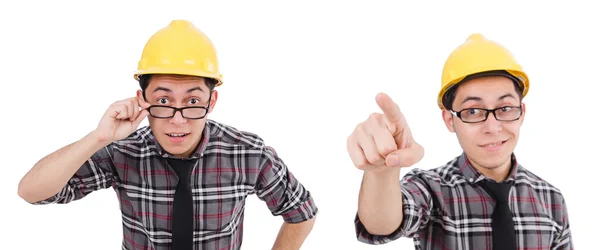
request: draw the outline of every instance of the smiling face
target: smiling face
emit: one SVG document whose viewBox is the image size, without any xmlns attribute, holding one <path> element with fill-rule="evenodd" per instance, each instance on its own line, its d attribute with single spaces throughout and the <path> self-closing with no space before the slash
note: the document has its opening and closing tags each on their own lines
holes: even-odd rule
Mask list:
<svg viewBox="0 0 600 250">
<path fill-rule="evenodd" d="M 177 157 L 185 158 L 190 156 L 197 147 L 202 137 L 202 133 L 205 126 L 206 116 L 201 119 L 189 119 L 212 112 L 218 96 L 217 91 L 211 91 L 203 78 L 188 76 L 162 75 L 155 75 L 150 78 L 149 84 L 145 90 L 145 98 L 147 102 L 154 106 L 164 106 L 180 108 L 189 107 L 197 107 L 193 109 L 187 109 L 182 112 L 177 111 L 172 118 L 158 118 L 152 116 L 158 116 L 162 117 L 172 115 L 172 111 L 167 108 L 151 108 L 151 115 L 148 117 L 149 123 L 154 135 L 163 149 Z M 210 108 L 207 112 L 201 107 L 207 107 L 210 99 Z M 138 98 L 143 98 L 141 89 L 137 94 Z"/>
<path fill-rule="evenodd" d="M 504 179 L 510 168 L 510 159 L 518 141 L 520 129 L 525 115 L 525 105 L 521 103 L 519 94 L 516 90 L 513 81 L 508 78 L 500 76 L 488 76 L 472 79 L 461 84 L 457 88 L 455 97 L 451 109 L 457 112 L 468 109 L 462 113 L 464 120 L 478 116 L 485 113 L 472 108 L 494 109 L 511 106 L 522 107 L 522 114 L 518 120 L 512 121 L 498 121 L 491 112 L 484 122 L 466 123 L 447 110 L 443 110 L 443 118 L 449 131 L 456 133 L 459 143 L 472 164 L 486 176 L 496 179 Z M 498 118 L 506 120 L 511 116 L 508 112 L 517 112 L 511 117 L 518 117 L 518 109 L 504 108 L 497 111 Z"/>
</svg>

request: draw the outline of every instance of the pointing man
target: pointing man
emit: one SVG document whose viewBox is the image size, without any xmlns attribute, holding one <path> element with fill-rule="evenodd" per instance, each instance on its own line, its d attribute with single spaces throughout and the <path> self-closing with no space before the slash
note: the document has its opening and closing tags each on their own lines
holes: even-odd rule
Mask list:
<svg viewBox="0 0 600 250">
<path fill-rule="evenodd" d="M 187 21 L 175 20 L 168 26 L 155 33 L 146 44 L 135 77 L 141 88 L 135 97 L 115 102 L 106 111 L 97 128 L 81 139 L 43 158 L 24 176 L 19 185 L 19 195 L 28 202 L 36 204 L 67 203 L 83 198 L 91 192 L 112 187 L 119 198 L 123 224 L 123 249 L 174 249 L 178 250 L 199 249 L 240 249 L 242 244 L 245 197 L 255 194 L 265 202 L 273 215 L 282 216 L 284 222 L 275 241 L 273 249 L 299 249 L 311 230 L 318 210 L 309 191 L 296 179 L 274 149 L 269 146 L 258 136 L 206 118 L 215 107 L 218 95 L 214 88 L 222 84 L 215 50 L 209 38 Z M 138 125 L 147 117 L 150 125 L 138 129 Z M 264 238 L 272 239 L 275 235 Z"/>
<path fill-rule="evenodd" d="M 413 138 L 405 118 L 396 104 L 385 94 L 378 95 L 376 100 L 384 114 L 373 114 L 364 122 L 359 124 L 348 139 L 348 151 L 354 164 L 364 172 L 355 224 L 358 240 L 370 244 L 382 244 L 404 237 L 414 238 L 415 249 L 497 249 L 507 250 L 524 249 L 573 249 L 566 203 L 560 191 L 519 164 L 513 151 L 517 143 L 521 125 L 525 117 L 525 105 L 522 101 L 529 89 L 528 77 L 506 48 L 478 34 L 474 34 L 450 54 L 443 69 L 441 90 L 438 96 L 438 102 L 447 129 L 456 135 L 464 152 L 442 166 L 429 170 L 413 169 L 398 182 L 401 169 L 413 165 L 422 159 L 424 150 Z"/>
</svg>

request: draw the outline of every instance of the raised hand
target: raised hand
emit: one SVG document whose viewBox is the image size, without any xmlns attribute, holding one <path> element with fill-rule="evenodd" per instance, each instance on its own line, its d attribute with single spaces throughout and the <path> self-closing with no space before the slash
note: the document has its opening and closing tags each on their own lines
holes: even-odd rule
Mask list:
<svg viewBox="0 0 600 250">
<path fill-rule="evenodd" d="M 405 167 L 412 166 L 423 158 L 424 154 L 424 150 L 422 146 L 415 142 L 405 118 L 397 104 L 386 94 L 381 93 L 376 96 L 376 101 L 383 113 L 372 113 L 367 120 L 357 125 L 354 131 L 349 137 L 347 141 L 347 150 L 355 166 L 360 169 L 366 171 L 379 171 L 396 167 Z"/>
<path fill-rule="evenodd" d="M 141 122 L 149 113 L 147 109 L 150 105 L 150 104 L 136 97 L 121 100 L 114 103 L 107 109 L 95 131 L 101 141 L 108 143 L 126 138 L 128 136 L 136 130 Z"/>
</svg>

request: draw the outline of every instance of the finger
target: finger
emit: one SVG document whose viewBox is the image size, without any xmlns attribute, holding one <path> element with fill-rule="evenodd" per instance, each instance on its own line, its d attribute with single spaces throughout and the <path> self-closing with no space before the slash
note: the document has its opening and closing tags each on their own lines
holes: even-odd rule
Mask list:
<svg viewBox="0 0 600 250">
<path fill-rule="evenodd" d="M 110 117 L 116 119 L 120 119 L 118 118 L 121 114 L 120 105 L 118 104 L 114 104 L 109 107 L 109 109 Z"/>
<path fill-rule="evenodd" d="M 133 122 L 133 126 L 137 128 L 142 121 L 147 117 L 149 113 L 148 111 L 144 109 L 145 110 L 141 110 Z"/>
<path fill-rule="evenodd" d="M 138 104 L 141 108 L 146 109 L 150 107 L 150 104 L 142 99 L 143 98 L 137 98 Z"/>
<path fill-rule="evenodd" d="M 135 120 L 136 115 L 137 116 L 135 108 L 135 105 L 133 105 L 134 101 L 135 100 L 129 99 L 127 103 L 127 108 L 129 111 L 129 120 L 131 121 Z"/>
<path fill-rule="evenodd" d="M 396 142 L 399 147 L 397 148 L 399 149 L 403 149 L 411 146 L 410 145 L 410 144 L 413 140 L 410 128 L 407 125 L 400 134 L 395 137 Z"/>
<path fill-rule="evenodd" d="M 399 106 L 386 94 L 384 93 L 379 93 L 376 97 L 376 101 L 381 110 L 383 111 L 384 115 L 388 122 L 393 123 L 403 123 L 404 121 L 404 117 L 400 110 Z"/>
<path fill-rule="evenodd" d="M 371 168 L 375 167 L 374 166 L 368 162 L 361 147 L 359 145 L 354 135 L 348 138 L 347 143 L 347 149 L 351 159 L 353 163 L 358 169 L 365 170 Z"/>
<path fill-rule="evenodd" d="M 125 119 L 129 117 L 128 112 L 128 110 L 126 106 L 122 104 L 120 104 L 115 107 L 114 108 L 116 114 L 118 114 L 114 117 L 117 119 Z"/>
<path fill-rule="evenodd" d="M 386 156 L 390 153 L 398 149 L 396 142 L 393 136 L 388 129 L 381 115 L 373 116 L 369 119 L 365 125 L 366 129 L 369 133 L 376 145 L 377 150 L 382 157 Z"/>
<path fill-rule="evenodd" d="M 374 140 L 372 135 L 365 130 L 365 127 L 363 127 L 357 131 L 357 137 L 356 139 L 365 156 L 366 160 L 373 165 L 383 165 L 385 162 L 385 158 L 379 152 L 376 144 Z"/>
<path fill-rule="evenodd" d="M 132 120 L 131 118 L 135 113 L 133 109 L 133 103 L 131 98 L 126 99 L 116 102 L 115 104 L 112 105 L 118 106 L 122 106 L 122 110 L 123 109 L 127 112 L 119 112 L 123 114 L 117 118 L 122 119 L 128 119 Z"/>
<path fill-rule="evenodd" d="M 372 136 L 373 140 L 375 143 L 378 151 L 381 156 L 384 157 L 396 150 L 398 149 L 397 145 L 394 139 L 387 129 L 383 128 L 384 129 L 379 129 L 372 132 Z"/>
<path fill-rule="evenodd" d="M 408 147 L 404 149 L 400 149 L 390 154 L 386 157 L 386 165 L 390 167 L 409 167 L 417 163 L 423 158 L 424 154 L 424 150 L 422 146 L 415 142 Z"/>
<path fill-rule="evenodd" d="M 136 100 L 132 98 L 130 101 L 131 111 L 132 109 L 132 115 L 130 117 L 130 121 L 134 121 L 138 115 L 140 111 L 138 104 Z"/>
</svg>

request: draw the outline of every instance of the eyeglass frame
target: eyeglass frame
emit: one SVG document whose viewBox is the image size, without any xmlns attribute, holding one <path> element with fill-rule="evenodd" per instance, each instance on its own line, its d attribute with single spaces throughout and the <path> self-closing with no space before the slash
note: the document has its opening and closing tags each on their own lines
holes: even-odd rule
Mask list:
<svg viewBox="0 0 600 250">
<path fill-rule="evenodd" d="M 186 119 L 198 120 L 201 119 L 205 118 L 208 114 L 210 108 L 210 104 L 212 96 L 212 93 L 209 97 L 208 101 L 207 106 L 202 106 L 186 107 L 178 108 L 170 106 L 162 105 L 152 105 L 147 108 L 149 115 L 155 118 L 160 119 L 171 119 L 175 116 L 177 112 L 180 112 L 181 116 Z M 164 108 L 168 108 L 173 110 L 173 112 L 171 116 L 167 117 L 160 117 L 152 115 L 150 111 L 151 107 L 152 109 L 153 107 Z M 184 116 L 183 111 L 186 109 L 203 109 L 206 111 L 204 115 L 198 118 L 189 118 Z"/>
<path fill-rule="evenodd" d="M 490 113 L 492 113 L 494 117 L 497 121 L 504 121 L 509 122 L 518 120 L 522 117 L 523 111 L 522 104 L 518 106 L 504 106 L 493 109 L 477 108 L 466 108 L 458 111 L 450 110 L 449 110 L 453 115 L 457 117 L 464 123 L 469 123 L 469 124 L 485 122 L 488 118 Z M 477 121 L 466 121 L 462 118 L 460 113 L 466 110 L 471 110 L 473 109 L 478 110 L 485 111 L 485 115 L 483 120 Z M 510 108 L 515 108 L 519 110 L 519 114 L 517 118 L 509 120 L 504 120 L 498 119 L 496 112 L 497 111 L 507 107 Z"/>
</svg>

